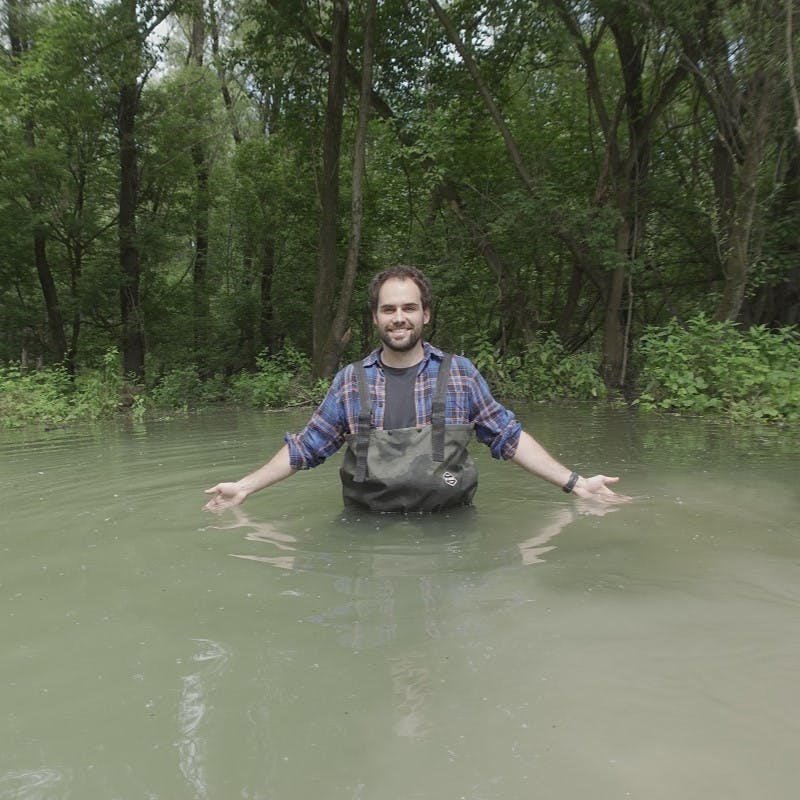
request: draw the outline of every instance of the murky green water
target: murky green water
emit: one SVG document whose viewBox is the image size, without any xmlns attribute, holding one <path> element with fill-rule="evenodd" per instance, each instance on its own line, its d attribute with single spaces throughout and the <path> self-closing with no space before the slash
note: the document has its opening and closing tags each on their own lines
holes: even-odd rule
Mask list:
<svg viewBox="0 0 800 800">
<path fill-rule="evenodd" d="M 204 486 L 243 474 L 272 454 L 284 430 L 300 428 L 307 413 L 207 415 L 169 421 L 0 433 L 0 556 L 2 727 L 0 731 L 0 800 L 148 798 L 410 800 L 552 798 L 562 800 L 793 799 L 797 794 L 800 690 L 800 437 L 781 430 L 752 430 L 695 420 L 640 418 L 621 412 L 530 408 L 521 414 L 528 428 L 570 465 L 619 473 L 635 502 L 601 516 L 509 465 L 495 462 L 475 446 L 482 478 L 475 509 L 446 517 L 395 519 L 343 515 L 335 463 L 296 477 L 217 516 L 201 512 Z"/>
</svg>

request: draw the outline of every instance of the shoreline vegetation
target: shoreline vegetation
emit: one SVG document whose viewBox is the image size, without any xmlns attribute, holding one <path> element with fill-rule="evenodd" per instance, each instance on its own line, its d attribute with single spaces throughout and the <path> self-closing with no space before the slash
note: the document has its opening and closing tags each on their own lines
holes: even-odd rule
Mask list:
<svg viewBox="0 0 800 800">
<path fill-rule="evenodd" d="M 466 355 L 474 361 L 499 397 L 520 402 L 592 401 L 624 403 L 645 411 L 711 415 L 739 422 L 762 422 L 788 425 L 800 422 L 800 332 L 796 326 L 774 329 L 758 326 L 743 329 L 730 322 L 714 322 L 701 315 L 681 325 L 676 321 L 645 331 L 633 349 L 629 384 L 614 392 L 607 389 L 600 375 L 600 355 L 589 352 L 568 353 L 555 335 L 537 340 L 515 355 L 502 355 L 489 340 L 476 342 Z M 42 423 L 51 426 L 110 418 L 122 412 L 141 419 L 155 413 L 186 411 L 230 404 L 262 410 L 314 405 L 322 399 L 330 381 L 312 379 L 311 358 L 288 343 L 277 353 L 258 356 L 254 371 L 203 376 L 195 364 L 170 370 L 144 384 L 129 380 L 122 372 L 119 351 L 109 349 L 97 366 L 71 375 L 63 365 L 29 369 L 16 362 L 0 366 L 0 427 L 13 428 Z"/>
</svg>

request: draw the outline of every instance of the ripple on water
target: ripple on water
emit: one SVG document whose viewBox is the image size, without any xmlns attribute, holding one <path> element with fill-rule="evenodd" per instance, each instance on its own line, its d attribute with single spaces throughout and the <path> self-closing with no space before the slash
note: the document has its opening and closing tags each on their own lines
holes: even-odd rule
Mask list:
<svg viewBox="0 0 800 800">
<path fill-rule="evenodd" d="M 30 769 L 12 770 L 0 776 L 0 798 L 47 798 L 68 795 L 71 776 L 71 770 L 52 767 L 39 767 Z"/>
</svg>

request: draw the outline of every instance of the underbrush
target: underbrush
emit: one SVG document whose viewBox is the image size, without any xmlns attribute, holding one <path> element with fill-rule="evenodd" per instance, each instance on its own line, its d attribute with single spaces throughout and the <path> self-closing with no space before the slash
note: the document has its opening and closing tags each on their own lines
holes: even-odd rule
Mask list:
<svg viewBox="0 0 800 800">
<path fill-rule="evenodd" d="M 473 362 L 499 396 L 520 400 L 601 400 L 607 397 L 607 389 L 600 376 L 600 361 L 597 355 L 587 352 L 569 353 L 555 333 L 540 338 L 528 345 L 521 356 L 499 357 L 496 347 L 485 339 L 479 338 L 470 345 L 468 354 Z"/>
<path fill-rule="evenodd" d="M 112 349 L 104 357 L 100 367 L 83 371 L 72 377 L 63 366 L 27 371 L 17 364 L 0 366 L 0 425 L 7 427 L 18 427 L 35 422 L 58 425 L 80 420 L 92 420 L 108 417 L 121 406 L 125 383 L 118 369 L 118 352 Z"/>
<path fill-rule="evenodd" d="M 730 322 L 714 322 L 703 316 L 697 316 L 683 327 L 674 320 L 665 326 L 649 330 L 639 340 L 635 355 L 639 368 L 637 404 L 643 409 L 716 414 L 739 420 L 793 423 L 800 420 L 800 335 L 793 327 L 774 330 L 759 326 L 743 329 Z"/>
<path fill-rule="evenodd" d="M 729 322 L 715 323 L 700 315 L 683 326 L 674 321 L 641 335 L 632 357 L 637 376 L 632 403 L 644 410 L 718 415 L 738 421 L 793 423 L 800 421 L 800 334 L 794 329 L 771 330 L 761 326 L 744 330 Z M 15 364 L 0 367 L 0 426 L 16 427 L 33 423 L 58 424 L 106 418 L 122 410 L 139 417 L 154 412 L 184 410 L 225 402 L 263 409 L 317 404 L 330 386 L 327 380 L 312 381 L 310 358 L 289 344 L 279 354 L 258 356 L 255 371 L 203 380 L 196 366 L 190 365 L 164 372 L 151 386 L 136 386 L 121 374 L 118 351 L 110 350 L 97 367 L 72 376 L 61 366 L 29 371 Z M 522 354 L 503 358 L 488 340 L 477 336 L 466 349 L 498 397 L 514 400 L 604 400 L 609 394 L 600 377 L 600 357 L 589 352 L 569 353 L 555 336 L 547 336 L 529 345 Z"/>
</svg>

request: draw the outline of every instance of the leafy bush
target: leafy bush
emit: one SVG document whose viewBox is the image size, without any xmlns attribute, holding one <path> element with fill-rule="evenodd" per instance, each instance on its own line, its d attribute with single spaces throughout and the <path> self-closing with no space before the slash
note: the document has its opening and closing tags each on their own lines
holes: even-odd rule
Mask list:
<svg viewBox="0 0 800 800">
<path fill-rule="evenodd" d="M 324 395 L 328 385 L 328 381 L 319 381 L 311 386 L 311 360 L 291 344 L 286 344 L 280 352 L 274 355 L 262 354 L 256 359 L 258 370 L 253 373 L 243 373 L 234 377 L 231 384 L 230 395 L 233 400 L 259 408 L 275 408 L 307 403 L 316 402 Z"/>
<path fill-rule="evenodd" d="M 794 328 L 771 330 L 761 325 L 743 331 L 732 322 L 714 322 L 702 315 L 694 318 L 683 328 L 674 320 L 665 326 L 647 331 L 638 342 L 636 354 L 641 364 L 639 378 L 641 389 L 637 402 L 642 408 L 692 412 L 716 412 L 737 418 L 770 421 L 797 421 L 800 417 L 800 337 Z"/>
<path fill-rule="evenodd" d="M 97 419 L 108 416 L 118 410 L 124 382 L 119 371 L 117 349 L 107 351 L 100 368 L 82 371 L 78 376 L 71 377 L 63 366 L 59 366 L 30 371 L 24 370 L 17 363 L 0 368 L 0 423 L 8 427 L 15 427 L 34 422 L 42 422 L 46 424 L 61 424 L 78 420 Z"/>
<path fill-rule="evenodd" d="M 554 333 L 528 346 L 520 375 L 518 380 L 522 381 L 526 399 L 553 399 L 566 398 L 578 400 L 589 400 L 602 399 L 607 396 L 607 390 L 599 372 L 599 358 L 591 352 L 567 352 L 558 336 Z"/>
<path fill-rule="evenodd" d="M 478 338 L 471 344 L 470 353 L 473 361 L 498 395 L 531 400 L 560 399 L 590 400 L 606 398 L 607 391 L 599 373 L 598 357 L 586 352 L 572 353 L 567 352 L 557 335 L 551 334 L 528 345 L 522 356 L 500 357 L 495 346 L 484 338 Z"/>
<path fill-rule="evenodd" d="M 144 407 L 177 410 L 186 410 L 190 407 L 212 403 L 226 398 L 226 389 L 224 379 L 218 375 L 203 381 L 195 364 L 189 365 L 167 371 L 147 393 L 143 401 Z"/>
<path fill-rule="evenodd" d="M 82 371 L 76 376 L 74 382 L 73 411 L 75 419 L 96 419 L 108 417 L 119 409 L 126 384 L 121 372 L 119 362 L 119 353 L 115 347 L 105 352 L 100 369 Z"/>
<path fill-rule="evenodd" d="M 62 423 L 72 418 L 72 411 L 69 399 L 71 392 L 71 382 L 67 371 L 60 367 L 27 372 L 17 364 L 12 364 L 5 367 L 0 367 L 0 420 L 5 427 L 16 427 L 35 421 L 42 421 L 55 424 Z"/>
</svg>

